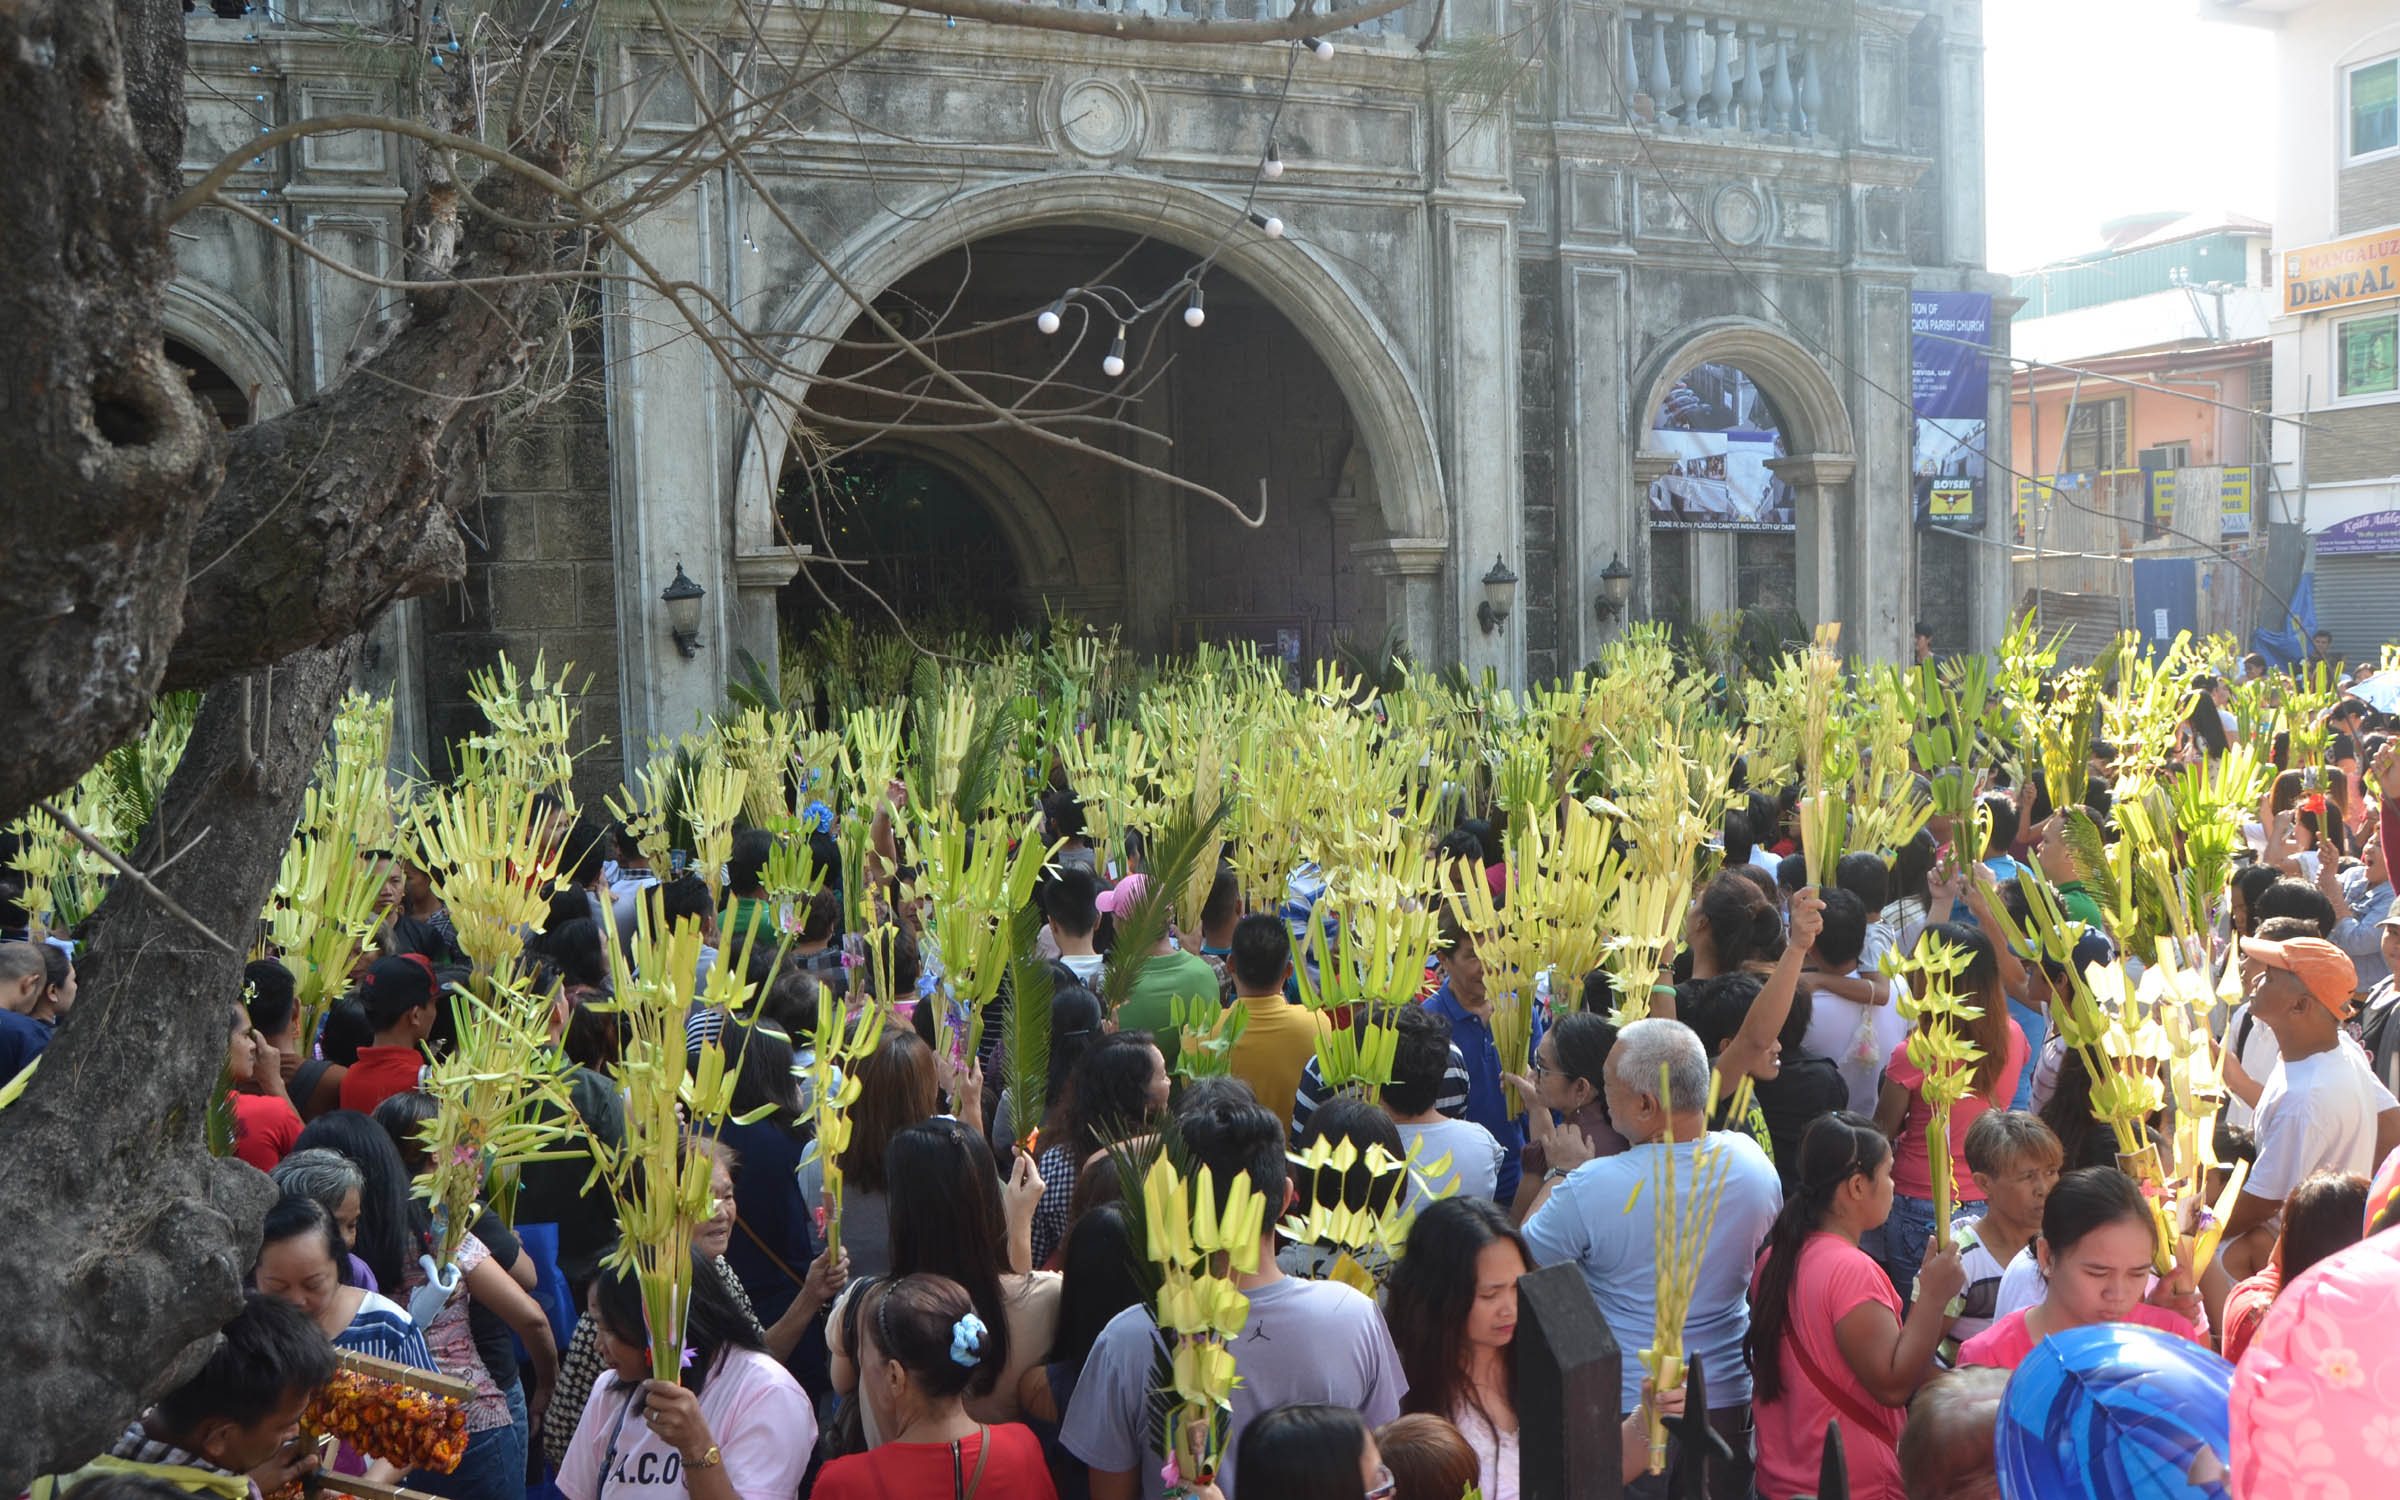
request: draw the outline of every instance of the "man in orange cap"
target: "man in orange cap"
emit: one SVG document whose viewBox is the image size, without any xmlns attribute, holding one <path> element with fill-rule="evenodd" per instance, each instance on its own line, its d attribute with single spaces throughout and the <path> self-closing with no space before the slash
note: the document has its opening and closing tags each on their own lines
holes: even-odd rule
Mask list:
<svg viewBox="0 0 2400 1500">
<path fill-rule="evenodd" d="M 2275 1034 L 2282 1058 L 2263 1089 L 2257 1108 L 2257 1157 L 2224 1231 L 2227 1243 L 2276 1218 L 2288 1194 L 2311 1173 L 2326 1169 L 2368 1176 L 2400 1140 L 2400 1102 L 2374 1078 L 2364 1054 L 2347 1040 L 2341 1024 L 2351 1009 L 2356 977 L 2351 959 L 2340 947 L 2319 937 L 2293 937 L 2279 941 L 2245 938 L 2241 949 L 2248 958 L 2248 992 L 2253 1015 Z"/>
</svg>

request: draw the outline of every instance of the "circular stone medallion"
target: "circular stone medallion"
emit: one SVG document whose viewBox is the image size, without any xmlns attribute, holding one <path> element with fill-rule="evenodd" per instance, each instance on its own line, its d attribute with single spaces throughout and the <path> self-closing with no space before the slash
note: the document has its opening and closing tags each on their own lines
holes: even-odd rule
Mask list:
<svg viewBox="0 0 2400 1500">
<path fill-rule="evenodd" d="M 1087 78 L 1069 85 L 1060 96 L 1059 127 L 1066 144 L 1080 154 L 1097 159 L 1113 158 L 1125 154 L 1137 144 L 1143 126 L 1139 102 L 1121 86 L 1104 80 Z"/>
<path fill-rule="evenodd" d="M 1746 186 L 1726 186 L 1718 193 L 1713 208 L 1714 225 L 1720 237 L 1735 244 L 1751 244 L 1759 238 L 1764 224 L 1764 207 L 1757 194 Z"/>
</svg>

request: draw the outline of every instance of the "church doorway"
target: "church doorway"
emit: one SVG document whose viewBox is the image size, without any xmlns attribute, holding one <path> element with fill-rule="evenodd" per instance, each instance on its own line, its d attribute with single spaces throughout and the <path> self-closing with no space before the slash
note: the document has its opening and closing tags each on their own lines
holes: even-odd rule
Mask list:
<svg viewBox="0 0 2400 1500">
<path fill-rule="evenodd" d="M 778 497 L 779 515 L 788 539 L 811 548 L 811 561 L 779 593 L 779 613 L 786 638 L 805 641 L 836 615 L 866 629 L 888 628 L 895 612 L 914 630 L 941 636 L 1005 634 L 1023 621 L 1021 579 L 1008 538 L 986 499 L 953 469 L 909 452 L 867 448 L 815 469 L 788 468 Z"/>
</svg>

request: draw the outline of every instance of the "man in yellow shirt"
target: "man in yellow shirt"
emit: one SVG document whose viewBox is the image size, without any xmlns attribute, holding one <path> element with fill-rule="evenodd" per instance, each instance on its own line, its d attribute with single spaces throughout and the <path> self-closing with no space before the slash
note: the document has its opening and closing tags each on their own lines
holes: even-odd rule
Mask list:
<svg viewBox="0 0 2400 1500">
<path fill-rule="evenodd" d="M 1261 1103 L 1275 1114 L 1288 1132 L 1301 1077 L 1315 1050 L 1317 1036 L 1330 1028 L 1325 1016 L 1289 1002 L 1283 988 L 1293 973 L 1293 951 L 1289 933 L 1278 916 L 1254 915 L 1243 918 L 1234 929 L 1229 963 L 1236 983 L 1236 1005 L 1246 1012 L 1245 1028 L 1230 1050 L 1231 1074 L 1249 1083 Z"/>
</svg>

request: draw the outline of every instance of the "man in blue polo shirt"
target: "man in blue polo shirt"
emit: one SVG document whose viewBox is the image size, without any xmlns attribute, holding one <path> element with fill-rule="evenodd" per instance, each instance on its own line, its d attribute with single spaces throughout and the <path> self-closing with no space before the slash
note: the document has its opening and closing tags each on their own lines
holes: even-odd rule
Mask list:
<svg viewBox="0 0 2400 1500">
<path fill-rule="evenodd" d="M 1501 1062 L 1492 1030 L 1492 1005 L 1484 986 L 1484 970 L 1473 942 L 1446 904 L 1439 915 L 1437 961 L 1444 980 L 1435 994 L 1423 1002 L 1425 1007 L 1449 1021 L 1454 1049 L 1463 1059 L 1469 1084 L 1463 1117 L 1485 1127 L 1503 1147 L 1504 1156 L 1496 1189 L 1496 1202 L 1513 1202 L 1520 1175 L 1524 1133 L 1502 1076 Z M 1546 1026 L 1539 1007 L 1533 1007 L 1531 1045 L 1537 1048 Z"/>
</svg>

